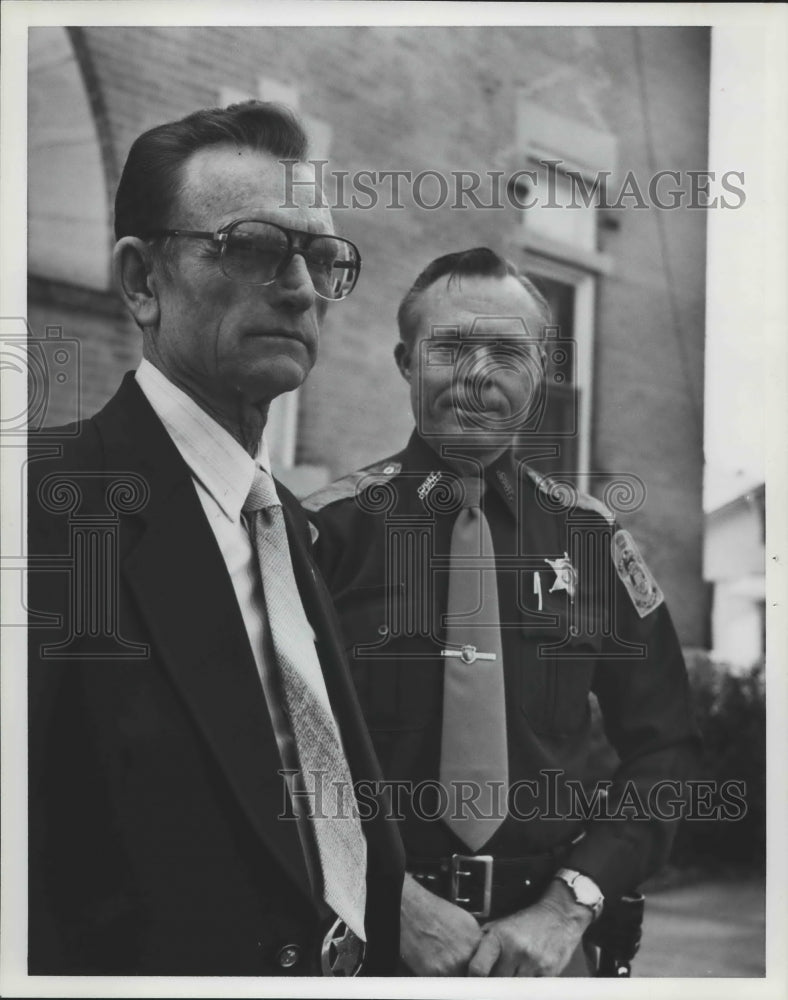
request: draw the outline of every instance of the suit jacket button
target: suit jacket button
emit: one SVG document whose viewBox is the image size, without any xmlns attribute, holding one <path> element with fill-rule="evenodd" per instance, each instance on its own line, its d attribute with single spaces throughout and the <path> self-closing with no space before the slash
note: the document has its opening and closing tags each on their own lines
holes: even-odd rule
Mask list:
<svg viewBox="0 0 788 1000">
<path fill-rule="evenodd" d="M 279 951 L 277 957 L 278 964 L 283 968 L 290 968 L 297 964 L 301 956 L 301 950 L 296 944 L 289 944 L 282 947 Z"/>
</svg>

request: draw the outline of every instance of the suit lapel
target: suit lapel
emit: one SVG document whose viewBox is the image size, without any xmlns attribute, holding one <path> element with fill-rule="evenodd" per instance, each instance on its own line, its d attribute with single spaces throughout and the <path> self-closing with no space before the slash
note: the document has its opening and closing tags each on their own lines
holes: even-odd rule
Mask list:
<svg viewBox="0 0 788 1000">
<path fill-rule="evenodd" d="M 240 611 L 221 552 L 207 522 L 185 463 L 136 383 L 127 378 L 117 396 L 96 419 L 105 438 L 107 466 L 138 471 L 150 483 L 150 501 L 141 514 L 145 528 L 123 563 L 123 572 L 150 631 L 153 646 L 216 759 L 254 829 L 307 896 L 311 895 L 300 843 L 291 822 L 278 818 L 285 808 L 284 783 L 276 771 L 283 766 Z"/>
</svg>

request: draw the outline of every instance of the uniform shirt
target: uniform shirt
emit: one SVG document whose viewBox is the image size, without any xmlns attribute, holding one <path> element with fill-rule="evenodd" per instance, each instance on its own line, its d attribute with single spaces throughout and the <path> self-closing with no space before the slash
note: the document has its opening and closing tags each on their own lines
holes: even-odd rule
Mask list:
<svg viewBox="0 0 788 1000">
<path fill-rule="evenodd" d="M 192 472 L 192 479 L 205 515 L 215 536 L 234 589 L 261 682 L 283 766 L 290 774 L 299 768 L 294 739 L 283 708 L 283 701 L 274 669 L 275 655 L 268 625 L 257 554 L 242 509 L 252 484 L 256 467 L 271 473 L 266 439 L 261 436 L 256 455 L 253 459 L 236 440 L 155 366 L 143 358 L 136 374 L 137 382 Z M 305 858 L 313 888 L 317 885 L 318 860 L 302 797 L 291 797 Z"/>
<path fill-rule="evenodd" d="M 510 786 L 518 789 L 516 808 L 479 852 L 505 858 L 530 856 L 566 844 L 586 829 L 563 863 L 590 876 L 610 899 L 633 889 L 666 860 L 676 823 L 645 817 L 637 808 L 658 781 L 684 779 L 695 766 L 696 738 L 682 653 L 663 598 L 630 540 L 600 503 L 582 495 L 568 508 L 543 479 L 506 452 L 485 470 L 487 489 L 483 502 L 495 549 L 503 647 Z M 417 814 L 411 794 L 400 795 L 403 840 L 410 859 L 437 859 L 468 850 L 438 818 L 439 802 L 429 793 L 439 774 L 443 685 L 444 626 L 451 531 L 458 512 L 449 488 L 457 476 L 415 432 L 405 450 L 320 491 L 304 504 L 317 529 L 316 556 L 335 600 L 354 678 L 376 750 L 387 779 L 419 786 Z M 586 823 L 571 786 L 594 790 L 585 784 L 591 733 L 590 692 L 598 697 L 607 735 L 622 761 L 607 792 L 608 811 L 615 815 L 621 799 L 632 804 L 613 819 L 603 819 L 604 797 L 591 806 L 600 815 Z M 626 542 L 630 570 L 620 577 L 612 556 Z M 574 580 L 568 590 L 559 581 L 565 554 L 569 554 Z"/>
</svg>

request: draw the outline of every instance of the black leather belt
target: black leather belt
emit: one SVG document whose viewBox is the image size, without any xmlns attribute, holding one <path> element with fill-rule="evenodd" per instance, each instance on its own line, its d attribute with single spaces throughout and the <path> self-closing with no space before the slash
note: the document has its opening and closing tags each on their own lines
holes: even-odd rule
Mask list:
<svg viewBox="0 0 788 1000">
<path fill-rule="evenodd" d="M 582 835 L 570 843 L 542 854 L 518 858 L 500 858 L 489 855 L 467 855 L 455 854 L 448 858 L 438 860 L 414 858 L 409 861 L 408 871 L 424 887 L 482 919 L 506 915 L 531 904 L 540 898 L 562 862 Z"/>
</svg>

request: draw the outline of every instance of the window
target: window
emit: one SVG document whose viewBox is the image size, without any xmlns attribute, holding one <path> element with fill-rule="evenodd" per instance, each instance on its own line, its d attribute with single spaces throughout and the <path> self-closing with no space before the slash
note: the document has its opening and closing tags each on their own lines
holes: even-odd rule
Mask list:
<svg viewBox="0 0 788 1000">
<path fill-rule="evenodd" d="M 533 462 L 542 472 L 589 472 L 591 457 L 594 321 L 598 280 L 612 269 L 611 259 L 599 251 L 599 210 L 595 204 L 594 186 L 601 175 L 610 173 L 615 167 L 617 144 L 615 136 L 536 105 L 522 92 L 517 106 L 517 148 L 523 160 L 523 170 L 514 193 L 522 207 L 520 228 L 513 241 L 515 262 L 549 300 L 555 328 L 547 331 L 547 392 L 543 430 L 559 454 Z"/>
<path fill-rule="evenodd" d="M 576 292 L 574 285 L 531 272 L 528 276 L 540 290 L 549 303 L 554 327 L 546 329 L 545 340 L 546 368 L 546 397 L 542 430 L 559 445 L 559 454 L 553 459 L 545 459 L 538 464 L 543 471 L 571 471 L 579 468 L 579 442 L 577 433 L 572 434 L 573 428 L 579 428 L 580 405 L 584 395 L 583 389 L 578 383 L 577 362 L 574 338 L 575 328 L 574 320 Z"/>
</svg>

